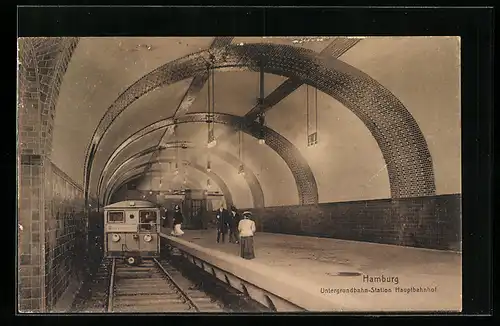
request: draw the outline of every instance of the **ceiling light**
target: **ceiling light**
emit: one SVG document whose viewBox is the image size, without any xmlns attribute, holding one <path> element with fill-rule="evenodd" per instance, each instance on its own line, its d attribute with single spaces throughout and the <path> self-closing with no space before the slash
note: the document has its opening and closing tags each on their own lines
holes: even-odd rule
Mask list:
<svg viewBox="0 0 500 326">
<path fill-rule="evenodd" d="M 242 163 L 239 167 L 238 174 L 244 175 L 245 173 L 244 169 L 244 165 Z"/>
<path fill-rule="evenodd" d="M 212 148 L 216 146 L 217 143 L 215 139 L 214 139 L 208 143 L 207 146 L 208 148 Z"/>
</svg>

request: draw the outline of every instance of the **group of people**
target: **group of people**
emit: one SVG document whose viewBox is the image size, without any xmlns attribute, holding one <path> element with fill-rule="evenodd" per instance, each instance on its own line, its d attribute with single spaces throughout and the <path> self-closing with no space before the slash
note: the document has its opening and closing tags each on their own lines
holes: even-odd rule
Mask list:
<svg viewBox="0 0 500 326">
<path fill-rule="evenodd" d="M 234 205 L 230 206 L 230 211 L 226 210 L 222 204 L 216 214 L 217 243 L 223 242 L 224 244 L 227 233 L 229 233 L 229 242 L 231 243 L 240 244 L 240 254 L 243 259 L 254 259 L 255 257 L 253 237 L 256 230 L 255 222 L 251 219 L 252 215 L 251 212 L 245 211 L 241 216 Z M 170 235 L 177 236 L 182 236 L 184 233 L 181 228 L 184 219 L 179 206 L 177 204 L 174 209 L 173 220 L 173 229 Z M 163 227 L 167 228 L 167 215 L 166 212 L 162 215 Z"/>
<path fill-rule="evenodd" d="M 255 257 L 253 238 L 256 229 L 255 222 L 251 219 L 252 213 L 247 211 L 243 212 L 242 218 L 233 204 L 230 208 L 230 212 L 228 211 L 221 205 L 216 214 L 217 238 L 217 243 L 225 242 L 225 236 L 229 231 L 229 243 L 240 243 L 241 250 L 240 254 L 243 259 L 254 259 Z"/>
</svg>

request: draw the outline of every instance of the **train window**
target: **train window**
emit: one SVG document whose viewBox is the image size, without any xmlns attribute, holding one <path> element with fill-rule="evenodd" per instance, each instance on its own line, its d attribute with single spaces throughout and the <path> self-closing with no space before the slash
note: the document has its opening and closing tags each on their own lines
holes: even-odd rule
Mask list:
<svg viewBox="0 0 500 326">
<path fill-rule="evenodd" d="M 108 212 L 108 222 L 123 222 L 124 220 L 124 213 L 122 212 Z"/>
<path fill-rule="evenodd" d="M 154 226 L 155 226 L 157 218 L 157 214 L 156 211 L 151 211 L 141 210 L 143 211 L 139 211 L 139 219 L 140 227 L 139 225 L 140 230 L 145 231 L 152 231 Z"/>
<path fill-rule="evenodd" d="M 155 224 L 157 216 L 156 211 L 149 211 L 141 210 L 139 213 L 140 219 L 140 223 L 150 223 L 152 220 Z"/>
</svg>

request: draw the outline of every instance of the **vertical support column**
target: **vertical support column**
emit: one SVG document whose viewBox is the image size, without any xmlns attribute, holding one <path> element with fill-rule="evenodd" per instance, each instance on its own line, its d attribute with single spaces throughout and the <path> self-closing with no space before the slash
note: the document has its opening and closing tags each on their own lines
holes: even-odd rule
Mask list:
<svg viewBox="0 0 500 326">
<path fill-rule="evenodd" d="M 21 312 L 45 312 L 45 244 L 44 179 L 44 155 L 40 155 L 43 147 L 40 135 L 40 125 L 39 104 L 36 93 L 28 89 L 25 97 L 19 106 L 19 118 L 20 122 L 19 135 L 20 148 L 19 153 L 19 194 L 20 202 L 18 206 L 19 241 L 18 245 L 19 257 L 18 265 L 19 271 L 18 276 L 18 307 Z"/>
</svg>

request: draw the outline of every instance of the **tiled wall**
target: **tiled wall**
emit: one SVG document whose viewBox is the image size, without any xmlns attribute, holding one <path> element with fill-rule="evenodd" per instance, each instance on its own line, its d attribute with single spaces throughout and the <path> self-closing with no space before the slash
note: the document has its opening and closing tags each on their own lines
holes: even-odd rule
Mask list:
<svg viewBox="0 0 500 326">
<path fill-rule="evenodd" d="M 77 278 L 76 271 L 82 268 L 73 257 L 85 257 L 87 221 L 85 217 L 83 195 L 82 189 L 76 185 L 63 173 L 48 160 L 42 161 L 36 159 L 40 156 L 24 155 L 21 160 L 20 182 L 19 225 L 19 241 L 18 252 L 19 272 L 18 276 L 19 286 L 19 311 L 50 311 L 57 300 L 66 289 L 72 277 Z"/>
<path fill-rule="evenodd" d="M 461 196 L 457 194 L 401 199 L 391 199 L 321 204 L 302 206 L 272 207 L 261 209 L 249 209 L 254 212 L 258 229 L 267 232 L 295 234 L 380 243 L 436 249 L 461 251 Z"/>
<path fill-rule="evenodd" d="M 19 170 L 18 215 L 18 304 L 20 311 L 37 311 L 43 308 L 44 304 L 44 299 L 43 286 L 44 282 L 43 273 L 43 248 L 41 245 L 44 236 L 42 223 L 43 219 L 43 163 L 40 156 L 28 155 L 21 155 L 20 160 L 21 165 Z"/>
<path fill-rule="evenodd" d="M 68 282 L 67 260 L 68 248 L 73 241 L 75 224 L 71 219 L 71 206 L 76 212 L 83 211 L 83 201 L 75 199 L 82 196 L 80 188 L 51 165 L 50 159 L 52 134 L 54 119 L 54 110 L 63 76 L 77 42 L 76 38 L 23 38 L 19 40 L 18 91 L 18 152 L 19 156 L 18 167 L 18 279 L 18 307 L 20 312 L 42 312 L 49 311 L 52 304 L 63 290 Z M 53 197 L 52 185 L 54 178 L 56 184 L 65 185 L 60 196 Z M 60 222 L 52 222 L 58 215 Z M 63 176 L 62 181 L 55 175 Z M 79 229 L 85 233 L 85 229 Z"/>
<path fill-rule="evenodd" d="M 82 266 L 75 258 L 81 259 L 85 256 L 87 225 L 84 210 L 84 200 L 82 188 L 76 185 L 61 171 L 53 163 L 47 171 L 47 183 L 45 195 L 45 287 L 47 307 L 52 307 L 68 286 L 71 278 L 76 278 L 80 277 L 79 273 Z"/>
</svg>

